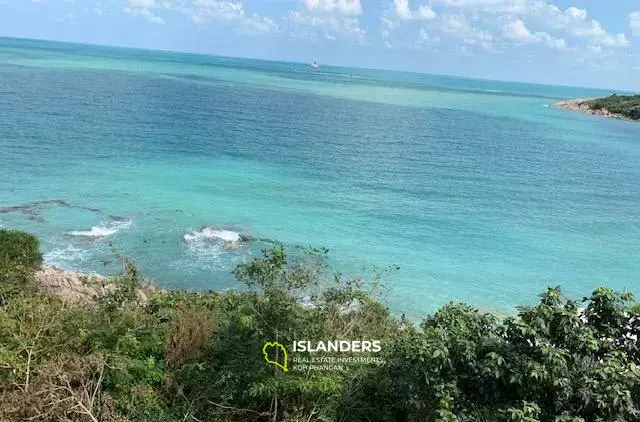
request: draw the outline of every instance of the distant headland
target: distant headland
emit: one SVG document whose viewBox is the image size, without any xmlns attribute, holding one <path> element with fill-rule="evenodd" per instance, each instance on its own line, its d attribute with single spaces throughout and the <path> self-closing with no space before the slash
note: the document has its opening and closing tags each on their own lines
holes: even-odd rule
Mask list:
<svg viewBox="0 0 640 422">
<path fill-rule="evenodd" d="M 593 115 L 621 119 L 640 121 L 640 95 L 633 95 L 627 96 L 614 94 L 608 97 L 587 99 L 577 99 L 564 101 L 554 104 L 554 107 L 577 111 Z"/>
</svg>

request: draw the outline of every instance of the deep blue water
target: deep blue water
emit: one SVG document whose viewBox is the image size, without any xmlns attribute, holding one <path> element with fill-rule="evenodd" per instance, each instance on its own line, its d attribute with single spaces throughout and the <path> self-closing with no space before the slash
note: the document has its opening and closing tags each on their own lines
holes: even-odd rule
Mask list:
<svg viewBox="0 0 640 422">
<path fill-rule="evenodd" d="M 191 234 L 204 225 L 294 245 L 328 247 L 334 270 L 369 278 L 371 266 L 401 266 L 391 277 L 389 303 L 394 310 L 416 316 L 451 300 L 463 300 L 482 308 L 510 310 L 517 304 L 532 302 L 547 286 L 560 285 L 571 295 L 579 298 L 601 284 L 637 292 L 640 262 L 640 124 L 595 118 L 548 107 L 559 99 L 607 95 L 605 91 L 324 66 L 314 71 L 307 65 L 0 38 L 0 208 L 49 200 L 64 200 L 0 214 L 0 225 L 31 231 L 41 237 L 48 264 L 84 271 L 110 272 L 117 269 L 114 252 L 124 252 L 160 285 L 200 289 L 233 287 L 230 269 L 271 244 L 262 241 L 228 250 L 220 239 Z"/>
</svg>

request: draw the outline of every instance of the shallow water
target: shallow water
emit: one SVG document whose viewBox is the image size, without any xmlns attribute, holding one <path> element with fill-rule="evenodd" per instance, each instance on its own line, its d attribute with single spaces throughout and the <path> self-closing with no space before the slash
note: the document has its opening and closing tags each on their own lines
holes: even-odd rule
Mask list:
<svg viewBox="0 0 640 422">
<path fill-rule="evenodd" d="M 347 274 L 371 275 L 370 266 L 401 266 L 391 277 L 393 291 L 387 300 L 394 310 L 417 316 L 451 300 L 463 300 L 483 308 L 510 310 L 517 304 L 531 302 L 546 286 L 560 284 L 570 294 L 579 298 L 600 284 L 640 292 L 635 278 L 640 272 L 640 124 L 599 119 L 548 107 L 559 99 L 605 95 L 604 91 L 323 66 L 315 73 L 307 65 L 32 41 L 0 40 L 0 208 L 55 199 L 65 201 L 0 214 L 0 225 L 28 230 L 40 236 L 48 263 L 85 271 L 109 272 L 117 269 L 116 252 L 125 253 L 161 285 L 199 289 L 219 289 L 233 286 L 230 269 L 272 244 L 260 241 L 227 249 L 222 238 L 186 235 L 206 226 L 299 246 L 329 247 L 332 267 Z"/>
</svg>

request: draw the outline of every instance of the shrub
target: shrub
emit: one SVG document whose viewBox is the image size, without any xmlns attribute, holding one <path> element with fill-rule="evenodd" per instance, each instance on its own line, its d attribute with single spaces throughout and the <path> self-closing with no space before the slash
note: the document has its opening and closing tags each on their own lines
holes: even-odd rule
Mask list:
<svg viewBox="0 0 640 422">
<path fill-rule="evenodd" d="M 11 268 L 22 267 L 33 270 L 39 269 L 42 262 L 42 255 L 39 249 L 39 242 L 37 238 L 30 234 L 20 231 L 16 231 L 4 229 L 0 229 L 0 265 Z"/>
<path fill-rule="evenodd" d="M 33 275 L 35 271 L 39 269 L 42 262 L 42 255 L 39 250 L 39 243 L 37 238 L 25 232 L 0 229 L 0 305 L 4 303 L 11 297 L 24 290 L 29 288 L 33 289 Z"/>
<path fill-rule="evenodd" d="M 237 268 L 235 275 L 247 288 L 220 292 L 158 294 L 149 301 L 138 301 L 136 292 L 142 277 L 128 260 L 112 294 L 92 303 L 66 304 L 47 293 L 20 292 L 0 304 L 0 421 L 143 422 L 209 421 L 214 422 L 330 422 L 488 421 L 595 422 L 640 420 L 640 308 L 631 295 L 600 287 L 581 302 L 565 297 L 559 288 L 548 289 L 537 305 L 518 308 L 518 313 L 501 319 L 463 304 L 448 304 L 419 323 L 392 315 L 370 290 L 375 284 L 324 275 L 324 251 L 298 261 L 279 247 Z M 262 351 L 266 340 L 288 344 L 296 340 L 326 340 L 330 339 L 377 339 L 383 344 L 379 365 L 351 365 L 343 371 L 283 371 L 265 362 Z M 5 268 L 28 268 L 32 273 L 37 259 L 2 250 Z M 28 235 L 4 232 L 4 243 L 8 237 L 34 247 Z M 18 245 L 8 244 L 12 252 Z"/>
<path fill-rule="evenodd" d="M 184 303 L 178 305 L 176 320 L 168 326 L 165 343 L 166 364 L 172 369 L 176 369 L 187 363 L 191 362 L 200 357 L 206 342 L 216 329 L 218 322 L 219 316 L 216 311 L 210 311 Z"/>
</svg>

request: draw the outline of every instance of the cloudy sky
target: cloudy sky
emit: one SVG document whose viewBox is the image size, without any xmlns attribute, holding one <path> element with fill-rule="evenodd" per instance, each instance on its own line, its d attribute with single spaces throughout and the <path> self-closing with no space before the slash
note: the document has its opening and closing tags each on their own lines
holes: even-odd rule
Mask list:
<svg viewBox="0 0 640 422">
<path fill-rule="evenodd" d="M 36 38 L 271 59 L 370 67 L 508 80 L 640 90 L 640 1 L 634 0 L 114 0 L 0 0 L 0 36 Z"/>
</svg>

